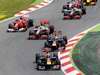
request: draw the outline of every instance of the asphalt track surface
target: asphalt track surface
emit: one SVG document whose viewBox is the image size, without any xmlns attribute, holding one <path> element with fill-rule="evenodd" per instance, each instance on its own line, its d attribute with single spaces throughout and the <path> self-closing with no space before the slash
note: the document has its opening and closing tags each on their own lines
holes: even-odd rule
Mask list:
<svg viewBox="0 0 100 75">
<path fill-rule="evenodd" d="M 42 41 L 31 41 L 27 40 L 28 35 L 28 31 L 23 33 L 6 33 L 7 26 L 10 21 L 7 21 L 0 23 L 0 75 L 62 75 L 64 74 L 60 71 L 37 71 L 33 68 L 35 68 L 35 64 L 31 63 L 34 61 L 35 53 L 39 52 L 40 48 L 42 47 L 44 42 Z M 100 1 L 98 1 L 97 5 L 93 7 L 88 7 L 87 10 L 87 15 L 84 15 L 81 20 L 62 20 L 63 16 L 61 12 L 62 5 L 63 5 L 65 1 L 63 0 L 54 0 L 54 2 L 50 4 L 50 5 L 39 10 L 35 11 L 31 13 L 30 14 L 30 18 L 33 18 L 37 24 L 40 19 L 45 18 L 49 19 L 51 23 L 52 24 L 56 26 L 57 30 L 62 30 L 64 34 L 65 34 L 70 38 L 76 34 L 90 27 L 91 27 L 97 23 L 99 23 L 100 19 Z"/>
</svg>

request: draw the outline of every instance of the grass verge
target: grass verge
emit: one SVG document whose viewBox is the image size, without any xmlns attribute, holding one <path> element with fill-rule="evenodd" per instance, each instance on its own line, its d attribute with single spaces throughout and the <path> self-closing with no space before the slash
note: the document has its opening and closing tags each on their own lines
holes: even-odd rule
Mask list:
<svg viewBox="0 0 100 75">
<path fill-rule="evenodd" d="M 100 25 L 99 23 L 96 27 L 89 31 L 85 37 L 81 39 L 81 41 L 77 44 L 72 53 L 72 57 L 74 61 L 76 66 L 86 75 L 100 75 Z"/>
<path fill-rule="evenodd" d="M 13 1 L 9 0 L 0 0 L 0 16 L 2 17 L 3 16 L 5 18 L 0 18 L 2 19 L 7 18 L 12 16 L 16 13 L 24 9 L 26 9 L 32 5 L 30 4 L 38 4 L 44 0 L 11 0 Z M 5 17 L 4 16 L 5 14 Z"/>
</svg>

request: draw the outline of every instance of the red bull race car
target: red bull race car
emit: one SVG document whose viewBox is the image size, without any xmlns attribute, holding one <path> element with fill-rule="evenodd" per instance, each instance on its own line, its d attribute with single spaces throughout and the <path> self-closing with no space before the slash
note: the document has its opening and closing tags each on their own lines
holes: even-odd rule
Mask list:
<svg viewBox="0 0 100 75">
<path fill-rule="evenodd" d="M 29 31 L 29 35 L 28 39 L 31 40 L 37 40 L 41 39 L 42 40 L 47 39 L 48 35 L 52 34 L 54 31 L 54 26 L 52 24 L 51 26 L 48 20 L 43 20 L 41 21 L 40 22 L 40 26 L 35 26 L 30 30 Z"/>
<path fill-rule="evenodd" d="M 41 52 L 39 55 L 38 52 L 35 56 L 36 68 L 38 70 L 60 70 L 60 62 L 58 58 L 58 53 L 56 52 L 49 52 L 43 51 L 45 52 Z"/>
<path fill-rule="evenodd" d="M 28 28 L 33 27 L 33 20 L 31 19 L 27 19 L 23 17 L 19 17 L 21 18 L 17 19 L 13 22 L 8 25 L 7 33 L 8 32 L 23 32 L 27 31 Z"/>
<path fill-rule="evenodd" d="M 64 48 L 65 48 L 65 46 L 67 43 L 67 37 L 62 35 L 60 30 L 58 35 L 57 33 L 55 36 L 55 33 L 51 35 L 50 34 L 47 40 L 44 44 L 45 49 L 46 48 L 50 48 L 50 50 L 51 52 L 58 51 Z"/>
</svg>

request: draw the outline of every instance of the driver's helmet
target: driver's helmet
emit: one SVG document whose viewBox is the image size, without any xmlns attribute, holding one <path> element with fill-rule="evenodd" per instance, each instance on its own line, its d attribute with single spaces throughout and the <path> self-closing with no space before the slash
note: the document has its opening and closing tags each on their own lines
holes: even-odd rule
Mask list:
<svg viewBox="0 0 100 75">
<path fill-rule="evenodd" d="M 69 8 L 69 4 L 67 4 L 66 7 Z"/>
</svg>

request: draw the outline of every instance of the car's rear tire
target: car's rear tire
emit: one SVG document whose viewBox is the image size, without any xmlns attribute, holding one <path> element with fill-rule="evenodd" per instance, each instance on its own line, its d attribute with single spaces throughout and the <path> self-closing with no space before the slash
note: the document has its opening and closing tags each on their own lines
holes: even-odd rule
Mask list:
<svg viewBox="0 0 100 75">
<path fill-rule="evenodd" d="M 49 34 L 52 34 L 54 31 L 54 26 L 52 25 L 49 26 L 50 32 Z"/>
<path fill-rule="evenodd" d="M 85 15 L 86 13 L 86 9 L 84 9 L 86 8 L 82 9 L 82 14 Z"/>
<path fill-rule="evenodd" d="M 32 27 L 33 25 L 33 21 L 34 20 L 30 19 L 28 21 L 28 28 Z"/>
<path fill-rule="evenodd" d="M 63 36 L 63 38 L 65 42 L 66 45 L 68 42 L 67 36 Z"/>
<path fill-rule="evenodd" d="M 35 56 L 35 60 L 37 64 L 40 57 L 40 54 L 37 53 Z"/>
<path fill-rule="evenodd" d="M 38 67 L 41 66 L 37 64 L 37 68 L 35 69 L 40 70 L 42 70 Z"/>
<path fill-rule="evenodd" d="M 46 41 L 44 44 L 44 47 L 49 47 L 48 43 Z"/>
</svg>

